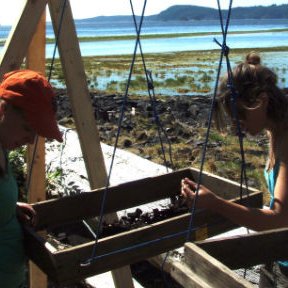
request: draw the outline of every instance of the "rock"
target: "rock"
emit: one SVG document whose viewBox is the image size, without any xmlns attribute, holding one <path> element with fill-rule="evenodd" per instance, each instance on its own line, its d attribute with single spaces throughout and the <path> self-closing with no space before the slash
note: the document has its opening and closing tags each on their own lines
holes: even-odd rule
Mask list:
<svg viewBox="0 0 288 288">
<path fill-rule="evenodd" d="M 129 139 L 125 139 L 123 143 L 123 147 L 126 148 L 128 148 L 132 146 L 133 142 Z"/>
</svg>

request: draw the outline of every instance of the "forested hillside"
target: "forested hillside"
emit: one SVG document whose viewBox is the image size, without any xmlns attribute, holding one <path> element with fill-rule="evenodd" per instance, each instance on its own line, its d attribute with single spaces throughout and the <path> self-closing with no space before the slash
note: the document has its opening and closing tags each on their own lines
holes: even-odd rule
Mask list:
<svg viewBox="0 0 288 288">
<path fill-rule="evenodd" d="M 214 20 L 219 19 L 219 14 L 218 9 L 215 9 L 206 7 L 187 5 L 176 5 L 170 7 L 167 9 L 156 15 L 148 16 L 145 17 L 145 21 L 178 21 L 201 20 Z M 284 4 L 282 5 L 261 6 L 247 7 L 236 7 L 232 9 L 231 17 L 234 19 L 288 19 L 288 4 Z M 100 16 L 88 19 L 76 20 L 77 23 L 82 21 L 89 22 L 94 22 L 111 21 L 116 22 L 127 21 L 131 21 L 131 15 L 127 16 Z M 226 17 L 228 11 L 224 9 L 222 11 L 224 17 Z"/>
</svg>

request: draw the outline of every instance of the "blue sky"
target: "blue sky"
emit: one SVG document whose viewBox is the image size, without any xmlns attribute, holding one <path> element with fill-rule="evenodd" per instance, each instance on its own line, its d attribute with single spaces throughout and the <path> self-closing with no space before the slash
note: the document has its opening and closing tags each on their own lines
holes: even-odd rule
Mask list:
<svg viewBox="0 0 288 288">
<path fill-rule="evenodd" d="M 75 19 L 87 18 L 102 15 L 131 15 L 130 0 L 70 0 L 73 15 Z M 156 14 L 164 10 L 173 5 L 196 5 L 217 8 L 217 0 L 148 0 L 146 7 L 146 15 L 151 15 Z M 22 7 L 26 0 L 10 0 L 5 2 L 5 6 L 0 11 L 0 24 L 13 24 L 17 19 Z M 233 7 L 246 6 L 267 5 L 278 4 L 276 5 L 287 4 L 288 0 L 233 0 Z M 136 14 L 140 15 L 143 7 L 144 0 L 132 0 L 134 10 Z M 227 10 L 230 0 L 219 0 L 222 8 Z"/>
</svg>

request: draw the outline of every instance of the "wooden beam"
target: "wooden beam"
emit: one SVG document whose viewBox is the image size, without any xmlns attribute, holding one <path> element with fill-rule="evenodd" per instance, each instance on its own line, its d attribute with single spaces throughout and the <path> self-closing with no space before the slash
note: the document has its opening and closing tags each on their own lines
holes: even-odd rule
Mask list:
<svg viewBox="0 0 288 288">
<path fill-rule="evenodd" d="M 51 0 L 48 2 L 55 35 L 59 35 L 58 43 L 59 51 L 63 72 L 66 82 L 68 95 L 71 103 L 71 107 L 77 130 L 85 164 L 91 188 L 92 189 L 106 186 L 107 177 L 105 164 L 100 144 L 100 140 L 88 87 L 85 71 L 81 56 L 80 49 L 75 26 L 69 1 L 66 1 L 66 6 L 63 13 L 62 24 L 60 22 L 65 1 Z"/>
<path fill-rule="evenodd" d="M 75 220 L 85 219 L 98 216 L 100 212 L 100 206 L 104 193 L 106 193 L 105 213 L 110 213 L 123 210 L 162 199 L 170 198 L 180 194 L 180 180 L 185 177 L 197 176 L 199 171 L 195 169 L 184 169 L 158 176 L 150 177 L 109 187 L 106 192 L 106 188 L 97 189 L 92 192 L 83 193 L 73 196 L 50 200 L 40 203 L 35 203 L 33 206 L 39 216 L 38 228 L 43 228 L 55 223 L 59 224 Z M 208 180 L 209 188 L 213 188 L 220 197 L 223 193 L 222 185 L 225 185 L 230 192 L 229 196 L 238 195 L 239 189 L 238 183 L 230 181 L 224 184 L 226 179 L 219 177 L 213 177 L 207 173 L 203 173 L 203 183 Z M 249 188 L 250 195 L 258 194 L 261 199 L 262 192 Z M 244 197 L 243 204 L 249 205 L 250 198 Z M 137 190 L 137 197 L 134 196 Z M 53 214 L 50 213 L 53 209 Z M 251 200 L 253 203 L 253 196 Z M 230 199 L 235 199 L 235 197 Z"/>
<path fill-rule="evenodd" d="M 173 264 L 173 265 L 170 273 L 173 278 L 174 279 L 185 288 L 214 288 L 208 284 L 194 272 L 186 265 L 182 263 L 178 262 L 177 262 Z"/>
<path fill-rule="evenodd" d="M 12 28 L 3 48 L 2 56 L 0 60 L 0 79 L 7 72 L 12 70 L 19 69 L 27 52 L 27 51 L 40 19 L 45 9 L 48 0 L 41 0 L 33 1 L 27 0 L 24 5 L 20 16 L 18 20 Z"/>
<path fill-rule="evenodd" d="M 30 182 L 28 194 L 28 202 L 31 203 L 45 200 L 46 198 L 45 153 L 45 138 L 39 136 L 37 140 L 37 146 L 33 145 L 28 145 L 27 150 L 27 157 L 28 175 L 30 175 Z M 36 30 L 29 47 L 26 59 L 26 64 L 27 68 L 40 72 L 45 76 L 45 63 L 46 29 L 46 13 L 44 12 L 37 26 Z M 40 287 L 43 288 L 47 287 L 47 277 L 31 260 L 29 263 L 29 278 L 30 288 L 36 288 Z M 33 160 L 34 149 L 35 151 L 35 156 Z"/>
<path fill-rule="evenodd" d="M 288 260 L 288 228 L 278 229 L 244 235 L 214 239 L 199 242 L 195 243 L 202 249 L 232 269 L 236 269 L 254 266 L 254 265 L 268 263 L 277 260 Z"/>
<path fill-rule="evenodd" d="M 32 160 L 35 148 L 35 145 L 28 145 L 28 155 L 27 155 L 28 173 L 26 174 L 30 175 L 30 171 L 32 168 L 28 198 L 29 202 L 33 203 L 46 200 L 45 161 L 45 138 L 41 137 L 38 137 L 37 145 L 35 153 L 35 158 Z M 27 57 L 27 68 L 37 71 L 45 75 L 45 56 L 46 34 L 46 14 L 44 13 L 41 18 L 37 26 L 37 29 L 28 50 Z"/>
<path fill-rule="evenodd" d="M 105 164 L 100 143 L 99 133 L 97 127 L 91 100 L 88 88 L 85 71 L 81 56 L 80 49 L 75 26 L 69 1 L 49 0 L 48 2 L 55 35 L 59 35 L 59 52 L 67 87 L 67 91 L 71 101 L 71 107 L 77 130 L 89 180 L 91 189 L 107 186 L 107 177 Z M 125 288 L 134 287 L 131 275 L 130 267 L 122 267 L 120 271 L 112 271 L 113 278 L 118 280 L 113 282 L 117 288 Z M 106 215 L 106 221 L 112 221 L 118 219 L 116 214 Z M 66 6 L 62 7 L 65 2 Z"/>
<path fill-rule="evenodd" d="M 151 177 L 121 184 L 109 187 L 106 192 L 106 188 L 97 189 L 91 192 L 85 192 L 77 195 L 56 199 L 49 200 L 41 203 L 35 203 L 33 206 L 39 216 L 38 228 L 46 227 L 54 223 L 63 223 L 75 220 L 80 220 L 84 218 L 89 218 L 99 216 L 100 212 L 101 203 L 104 193 L 108 194 L 106 195 L 105 214 L 120 211 L 129 208 L 139 206 L 139 205 L 174 196 L 179 194 L 180 180 L 185 176 L 189 176 L 191 170 L 187 169 L 159 176 Z M 53 213 L 51 216 L 51 209 L 53 209 Z"/>
<path fill-rule="evenodd" d="M 202 278 L 204 282 L 208 283 L 211 287 L 216 288 L 221 288 L 225 287 L 234 288 L 250 288 L 254 287 L 251 283 L 244 279 L 239 276 L 238 275 L 216 259 L 211 256 L 203 250 L 196 245 L 192 243 L 185 243 L 184 260 L 185 264 L 199 277 Z"/>
</svg>

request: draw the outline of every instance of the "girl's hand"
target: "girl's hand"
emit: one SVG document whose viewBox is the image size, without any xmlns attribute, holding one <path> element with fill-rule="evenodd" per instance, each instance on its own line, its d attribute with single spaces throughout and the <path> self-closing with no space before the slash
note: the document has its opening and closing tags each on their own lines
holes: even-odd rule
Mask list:
<svg viewBox="0 0 288 288">
<path fill-rule="evenodd" d="M 20 222 L 27 225 L 34 226 L 36 225 L 36 212 L 32 207 L 32 206 L 27 203 L 21 202 L 17 202 L 16 211 L 17 216 Z"/>
<path fill-rule="evenodd" d="M 202 208 L 211 209 L 215 203 L 216 199 L 216 195 L 204 186 L 200 185 L 198 193 L 198 199 L 197 197 L 196 207 L 198 208 Z M 196 196 L 197 183 L 193 181 L 188 178 L 185 178 L 181 180 L 181 194 L 186 200 L 187 205 L 191 208 L 194 202 L 194 200 Z"/>
</svg>

